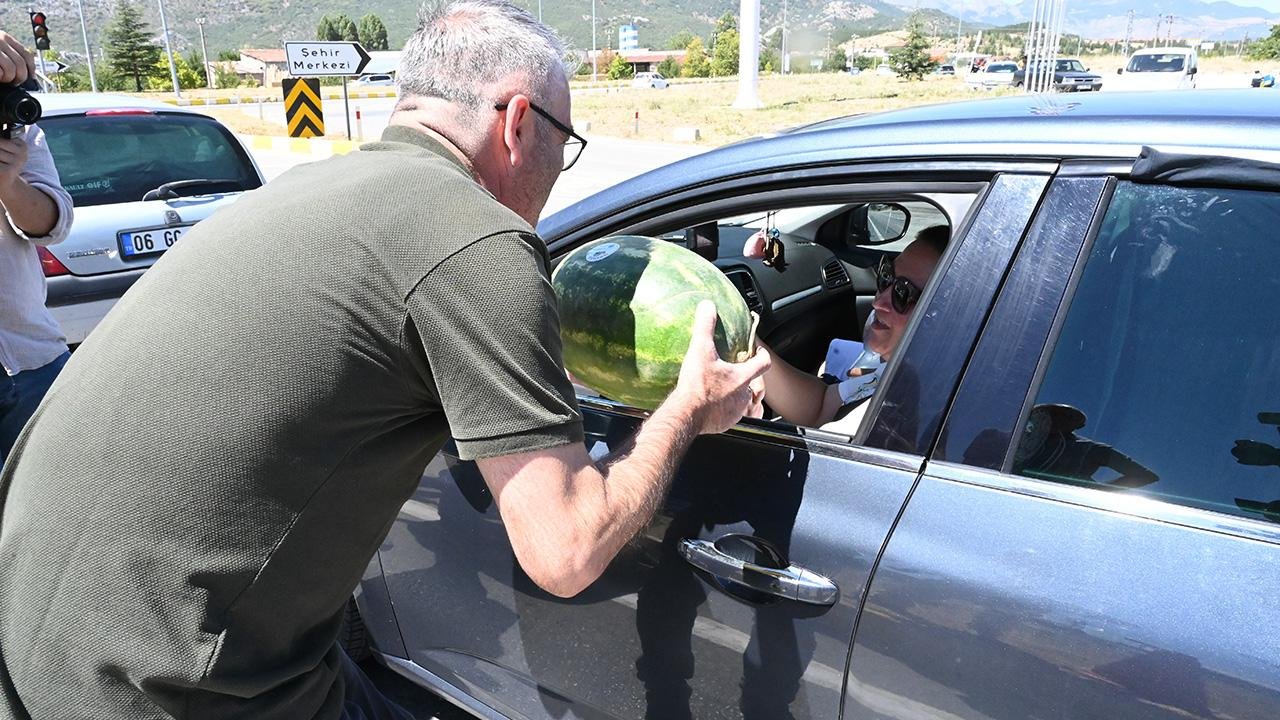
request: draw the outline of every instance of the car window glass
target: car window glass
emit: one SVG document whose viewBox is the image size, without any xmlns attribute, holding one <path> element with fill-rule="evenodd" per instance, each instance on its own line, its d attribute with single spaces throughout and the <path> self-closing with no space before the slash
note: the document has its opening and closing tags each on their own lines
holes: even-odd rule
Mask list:
<svg viewBox="0 0 1280 720">
<path fill-rule="evenodd" d="M 1091 249 L 1013 459 L 1012 471 L 1029 477 L 1107 488 L 1131 488 L 1175 502 L 1235 514 L 1280 519 L 1280 301 L 1280 234 L 1280 195 L 1258 191 L 1178 188 L 1120 183 Z"/>
<path fill-rule="evenodd" d="M 228 182 L 178 191 L 187 195 L 253 189 L 261 183 L 245 153 L 235 144 L 231 135 L 214 120 L 198 116 L 149 114 L 47 117 L 41 121 L 63 185 L 71 195 L 77 207 L 140 201 L 146 193 L 164 183 L 195 179 L 224 180 Z"/>
<path fill-rule="evenodd" d="M 1185 56 L 1180 54 L 1139 54 L 1132 57 L 1126 69 L 1130 72 L 1177 72 L 1183 70 Z"/>
</svg>

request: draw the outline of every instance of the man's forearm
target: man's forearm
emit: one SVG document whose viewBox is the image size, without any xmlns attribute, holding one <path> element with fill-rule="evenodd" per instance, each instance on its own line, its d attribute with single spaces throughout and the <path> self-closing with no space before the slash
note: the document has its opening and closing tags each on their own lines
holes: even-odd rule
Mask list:
<svg viewBox="0 0 1280 720">
<path fill-rule="evenodd" d="M 9 187 L 0 187 L 0 202 L 16 227 L 29 237 L 42 237 L 51 233 L 58 221 L 58 208 L 53 198 L 33 186 L 20 176 Z"/>
</svg>

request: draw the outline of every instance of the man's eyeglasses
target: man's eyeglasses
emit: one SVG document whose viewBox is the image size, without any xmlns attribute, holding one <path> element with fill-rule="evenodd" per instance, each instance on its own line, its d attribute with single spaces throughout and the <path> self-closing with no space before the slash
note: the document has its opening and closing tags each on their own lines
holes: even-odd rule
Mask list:
<svg viewBox="0 0 1280 720">
<path fill-rule="evenodd" d="M 896 275 L 892 259 L 886 254 L 881 259 L 875 271 L 877 292 L 882 292 L 887 289 L 891 288 L 890 298 L 893 309 L 900 314 L 906 314 L 920 298 L 922 290 L 905 277 Z"/>
<path fill-rule="evenodd" d="M 557 129 L 568 136 L 563 144 L 563 158 L 562 171 L 567 170 L 575 164 L 587 144 L 587 140 L 578 134 L 570 127 L 560 122 L 548 112 L 530 101 L 529 105 L 532 110 L 550 123 Z M 495 110 L 502 112 L 508 108 L 508 102 L 495 104 Z"/>
</svg>

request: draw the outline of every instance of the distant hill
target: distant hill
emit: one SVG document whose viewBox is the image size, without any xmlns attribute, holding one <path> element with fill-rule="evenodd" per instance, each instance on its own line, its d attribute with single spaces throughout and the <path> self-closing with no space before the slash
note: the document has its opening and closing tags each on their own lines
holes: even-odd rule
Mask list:
<svg viewBox="0 0 1280 720">
<path fill-rule="evenodd" d="M 1174 15 L 1173 37 L 1185 40 L 1238 40 L 1246 35 L 1256 38 L 1269 34 L 1271 26 L 1280 23 L 1280 15 L 1263 9 L 1219 1 L 1193 0 L 1069 0 L 1066 4 L 1064 31 L 1095 39 L 1124 38 L 1129 19 L 1129 11 L 1134 10 L 1132 36 L 1136 38 L 1154 38 L 1160 16 Z M 969 0 L 918 0 L 920 6 L 934 8 L 953 14 L 961 13 L 966 25 L 971 19 L 1001 27 L 1026 22 L 1034 12 L 1037 0 L 1007 0 L 1003 2 L 974 3 Z M 917 0 L 894 0 L 902 7 L 915 7 Z M 1167 20 L 1160 20 L 1160 37 L 1165 37 L 1168 32 Z"/>
<path fill-rule="evenodd" d="M 399 47 L 416 26 L 416 14 L 422 0 L 382 0 L 376 5 L 348 0 L 165 0 L 165 13 L 175 48 L 183 52 L 200 46 L 196 19 L 204 16 L 206 41 L 211 58 L 223 50 L 251 47 L 281 47 L 284 41 L 311 39 L 322 15 L 344 13 L 358 22 L 361 16 L 373 11 L 384 21 L 392 48 Z M 597 46 L 616 47 L 618 25 L 634 22 L 639 28 L 641 46 L 665 48 L 671 38 L 684 29 L 709 40 L 716 19 L 726 11 L 736 14 L 740 4 L 734 0 L 597 0 Z M 792 47 L 799 51 L 840 43 L 854 34 L 869 35 L 902 27 L 910 11 L 879 0 L 789 0 L 787 21 Z M 575 48 L 591 48 L 590 4 L 542 0 L 543 19 L 562 33 Z M 54 50 L 83 54 L 84 49 L 75 0 L 32 0 L 47 14 Z M 115 6 L 115 0 L 82 0 L 90 43 L 97 55 L 100 47 L 99 37 Z M 0 27 L 30 43 L 26 5 L 6 4 L 0 11 Z M 934 8 L 921 11 L 932 34 L 954 35 L 957 21 L 954 15 Z M 762 10 L 762 30 L 767 32 L 782 25 L 781 3 L 768 3 Z M 160 20 L 156 3 L 150 0 L 137 4 L 159 40 Z M 537 14 L 539 0 L 525 0 L 519 3 Z M 964 29 L 988 27 L 965 20 Z"/>
</svg>

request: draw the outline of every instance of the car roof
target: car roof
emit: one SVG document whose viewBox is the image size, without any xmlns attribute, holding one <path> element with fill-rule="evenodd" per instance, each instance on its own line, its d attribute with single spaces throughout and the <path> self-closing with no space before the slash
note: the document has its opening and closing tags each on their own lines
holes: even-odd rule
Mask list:
<svg viewBox="0 0 1280 720">
<path fill-rule="evenodd" d="M 760 172 L 861 160 L 911 160 L 959 157 L 1001 160 L 1090 158 L 1135 159 L 1143 146 L 1200 153 L 1217 151 L 1280 160 L 1280 94 L 1247 89 L 1048 95 L 1024 95 L 932 105 L 832 119 L 724 146 L 635 177 L 551 216 L 539 227 L 552 236 L 589 210 L 587 204 L 619 209 L 666 192 Z"/>
<path fill-rule="evenodd" d="M 1161 54 L 1190 54 L 1196 51 L 1194 48 L 1180 47 L 1155 47 L 1136 50 L 1130 55 Z"/>
<path fill-rule="evenodd" d="M 135 108 L 155 111 L 174 112 L 201 115 L 198 111 L 191 110 L 153 99 L 135 97 L 126 95 L 98 93 L 40 93 L 36 95 L 42 107 L 45 116 L 78 114 L 94 110 Z"/>
</svg>

